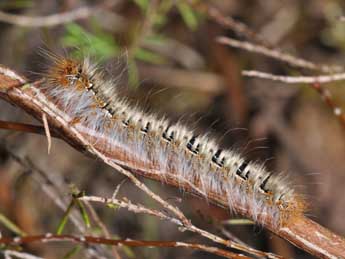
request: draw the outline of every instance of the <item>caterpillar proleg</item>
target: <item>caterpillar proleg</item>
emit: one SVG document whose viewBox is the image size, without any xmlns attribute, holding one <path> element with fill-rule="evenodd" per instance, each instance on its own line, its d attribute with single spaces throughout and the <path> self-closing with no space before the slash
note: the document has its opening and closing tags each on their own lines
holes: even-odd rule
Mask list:
<svg viewBox="0 0 345 259">
<path fill-rule="evenodd" d="M 89 144 L 118 163 L 142 172 L 149 171 L 160 176 L 163 181 L 174 181 L 177 186 L 204 197 L 225 196 L 226 204 L 232 211 L 243 214 L 262 224 L 268 219 L 275 225 L 281 225 L 293 215 L 303 213 L 305 207 L 303 199 L 285 182 L 284 177 L 268 172 L 262 165 L 248 161 L 231 150 L 221 150 L 214 140 L 204 135 L 198 135 L 181 124 L 174 124 L 163 118 L 159 118 L 153 114 L 145 114 L 139 108 L 133 107 L 124 99 L 119 97 L 115 83 L 111 80 L 106 80 L 100 70 L 88 58 L 81 61 L 62 57 L 54 56 L 52 65 L 48 70 L 39 87 L 32 89 L 34 95 L 52 105 L 63 114 L 70 126 L 87 136 Z"/>
</svg>

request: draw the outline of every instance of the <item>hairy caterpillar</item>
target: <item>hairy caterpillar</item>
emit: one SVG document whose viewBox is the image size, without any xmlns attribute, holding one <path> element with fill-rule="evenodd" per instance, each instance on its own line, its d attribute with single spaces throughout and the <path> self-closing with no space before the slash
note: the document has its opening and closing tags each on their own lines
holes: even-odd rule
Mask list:
<svg viewBox="0 0 345 259">
<path fill-rule="evenodd" d="M 81 61 L 49 54 L 53 61 L 40 83 L 20 88 L 28 102 L 47 107 L 64 120 L 69 126 L 87 138 L 86 150 L 91 146 L 114 162 L 129 168 L 146 176 L 163 181 L 192 193 L 205 197 L 210 201 L 217 200 L 218 205 L 228 207 L 233 211 L 251 218 L 259 224 L 281 227 L 295 215 L 302 215 L 305 209 L 305 204 L 302 198 L 291 188 L 287 184 L 282 176 L 273 174 L 265 170 L 264 166 L 246 160 L 231 150 L 221 150 L 214 140 L 204 135 L 198 135 L 181 124 L 173 124 L 163 118 L 159 118 L 153 114 L 146 114 L 136 107 L 131 107 L 125 99 L 119 97 L 115 83 L 111 80 L 105 80 L 101 71 L 87 59 Z M 15 94 L 9 94 L 11 99 L 23 99 L 22 92 L 20 98 Z"/>
<path fill-rule="evenodd" d="M 302 214 L 305 208 L 304 201 L 292 188 L 288 187 L 282 176 L 274 175 L 266 170 L 262 165 L 247 161 L 231 150 L 221 150 L 214 140 L 202 135 L 197 136 L 194 132 L 179 124 L 171 124 L 168 120 L 159 118 L 153 114 L 145 114 L 136 107 L 131 107 L 126 100 L 118 96 L 114 81 L 105 80 L 98 68 L 87 59 L 80 61 L 53 55 L 53 64 L 48 70 L 41 85 L 36 90 L 66 115 L 71 126 L 88 136 L 89 143 L 99 151 L 114 159 L 118 163 L 127 166 L 135 170 L 144 171 L 149 167 L 151 173 L 158 174 L 164 180 L 173 178 L 177 185 L 185 190 L 186 186 L 198 195 L 208 197 L 213 195 L 224 196 L 228 206 L 233 211 L 250 217 L 255 221 L 263 224 L 268 220 L 274 225 L 281 225 L 293 215 Z M 121 150 L 120 155 L 113 156 L 117 150 Z"/>
</svg>

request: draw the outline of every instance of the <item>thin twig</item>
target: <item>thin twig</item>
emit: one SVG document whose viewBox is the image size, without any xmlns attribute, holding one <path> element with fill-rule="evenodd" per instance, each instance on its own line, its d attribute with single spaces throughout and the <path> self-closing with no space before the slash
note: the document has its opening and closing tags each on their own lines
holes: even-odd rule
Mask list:
<svg viewBox="0 0 345 259">
<path fill-rule="evenodd" d="M 242 75 L 250 77 L 251 77 L 263 79 L 268 79 L 273 81 L 277 81 L 289 84 L 301 84 L 328 83 L 345 80 L 345 73 L 333 74 L 329 75 L 309 76 L 290 76 L 276 75 L 268 73 L 258 71 L 254 70 L 246 70 L 242 71 Z"/>
<path fill-rule="evenodd" d="M 49 234 L 31 236 L 10 238 L 4 237 L 0 238 L 0 244 L 11 244 L 16 245 L 23 244 L 27 244 L 35 242 L 45 243 L 50 242 L 72 242 L 86 244 L 98 244 L 115 246 L 124 245 L 132 247 L 180 247 L 208 252 L 213 254 L 227 258 L 234 259 L 250 259 L 250 257 L 224 250 L 216 247 L 212 247 L 200 244 L 194 243 L 189 243 L 173 241 L 154 241 L 132 240 L 117 240 L 104 238 L 100 237 L 86 236 L 60 235 L 55 235 L 48 233 Z"/>
<path fill-rule="evenodd" d="M 311 84 L 311 87 L 318 92 L 322 99 L 332 110 L 334 114 L 338 119 L 343 127 L 345 128 L 345 115 L 341 107 L 338 106 L 334 100 L 334 99 L 330 91 L 324 87 L 319 83 L 313 83 L 315 84 Z"/>
<path fill-rule="evenodd" d="M 11 149 L 7 148 L 5 144 L 0 147 L 5 149 L 6 153 L 10 155 L 10 157 L 25 169 L 31 172 L 34 180 L 38 183 L 40 187 L 43 191 L 61 210 L 65 211 L 67 207 L 66 202 L 60 197 L 64 197 L 64 192 L 60 190 L 60 188 L 57 184 L 57 182 L 51 179 L 52 175 L 47 173 L 39 168 L 31 161 L 27 158 L 23 158 L 16 153 L 18 152 L 13 152 Z M 83 234 L 86 230 L 84 226 L 83 222 L 80 216 L 76 212 L 72 212 L 70 215 L 71 223 L 76 227 L 79 232 Z M 104 258 L 98 250 L 102 248 L 91 247 L 87 247 L 87 253 L 90 258 L 93 258 L 96 254 L 100 258 Z"/>
<path fill-rule="evenodd" d="M 312 62 L 294 56 L 276 49 L 271 49 L 261 45 L 255 44 L 245 41 L 240 41 L 227 37 L 218 37 L 217 40 L 219 43 L 224 44 L 229 46 L 246 50 L 250 52 L 261 54 L 265 56 L 273 58 L 286 63 L 293 66 L 312 70 L 316 70 L 321 71 L 326 73 L 339 72 L 343 70 L 343 68 L 338 66 L 319 65 Z"/>
<path fill-rule="evenodd" d="M 20 123 L 5 121 L 0 120 L 0 129 L 7 130 L 23 132 L 28 133 L 38 134 L 43 135 L 45 134 L 45 131 L 44 127 L 38 125 L 34 125 L 30 124 Z M 52 136 L 57 136 L 57 135 L 52 132 Z"/>
<path fill-rule="evenodd" d="M 238 244 L 235 242 L 218 237 L 208 232 L 198 228 L 191 224 L 185 226 L 181 220 L 177 218 L 171 217 L 160 211 L 148 208 L 143 206 L 139 204 L 133 204 L 131 201 L 119 200 L 115 198 L 109 198 L 94 196 L 83 196 L 78 199 L 84 201 L 88 201 L 100 203 L 108 205 L 109 204 L 113 204 L 122 208 L 125 208 L 135 213 L 142 213 L 160 218 L 161 219 L 169 221 L 179 226 L 181 230 L 185 231 L 185 230 L 193 232 L 210 239 L 215 242 L 226 246 L 232 248 L 258 256 L 262 257 L 273 258 L 283 258 L 273 254 L 260 251 L 254 249 L 250 247 L 243 243 L 242 244 Z"/>
<path fill-rule="evenodd" d="M 111 204 L 123 208 L 125 208 L 135 213 L 142 213 L 160 218 L 161 219 L 167 220 L 179 226 L 183 226 L 183 223 L 178 219 L 169 216 L 160 211 L 152 209 L 147 208 L 139 204 L 133 204 L 133 203 L 129 201 L 127 202 L 123 200 L 119 200 L 115 198 L 109 198 L 94 196 L 83 196 L 77 199 L 84 201 L 88 201 L 100 203 L 107 205 Z"/>
<path fill-rule="evenodd" d="M 45 16 L 29 16 L 13 14 L 7 13 L 0 10 L 0 21 L 3 22 L 19 26 L 28 27 L 51 27 L 72 22 L 77 20 L 84 19 L 94 15 L 98 11 L 99 11 L 101 7 L 107 8 L 111 8 L 118 4 L 119 0 L 108 0 L 94 6 L 85 6 L 61 13 L 54 14 Z"/>
<path fill-rule="evenodd" d="M 95 222 L 101 230 L 106 238 L 110 239 L 111 237 L 111 235 L 108 229 L 104 223 L 102 222 L 94 208 L 91 205 L 88 201 L 84 201 L 85 206 L 86 206 L 90 213 L 91 217 Z M 121 259 L 121 257 L 119 253 L 116 248 L 117 247 L 112 247 L 112 252 L 115 259 Z"/>
<path fill-rule="evenodd" d="M 8 23 L 19 26 L 28 27 L 50 27 L 71 22 L 77 20 L 86 18 L 95 13 L 95 7 L 81 7 L 67 12 L 44 16 L 37 16 L 35 17 L 19 15 L 6 13 L 0 10 L 0 21 Z"/>
<path fill-rule="evenodd" d="M 216 22 L 222 26 L 228 28 L 232 30 L 241 36 L 243 36 L 261 45 L 271 48 L 273 48 L 272 44 L 268 42 L 259 34 L 254 31 L 245 24 L 237 20 L 236 20 L 230 16 L 224 16 L 224 14 L 222 14 L 220 10 L 211 6 L 207 6 L 207 12 L 210 18 L 211 18 Z"/>
<path fill-rule="evenodd" d="M 51 139 L 51 135 L 48 122 L 47 119 L 47 117 L 44 113 L 42 116 L 42 120 L 46 136 L 47 140 L 47 153 L 50 154 L 51 146 L 52 144 Z"/>
<path fill-rule="evenodd" d="M 25 259 L 44 259 L 43 257 L 39 257 L 34 255 L 22 252 L 11 250 L 6 250 L 1 252 L 4 254 L 4 259 L 10 259 L 14 258 Z"/>
</svg>

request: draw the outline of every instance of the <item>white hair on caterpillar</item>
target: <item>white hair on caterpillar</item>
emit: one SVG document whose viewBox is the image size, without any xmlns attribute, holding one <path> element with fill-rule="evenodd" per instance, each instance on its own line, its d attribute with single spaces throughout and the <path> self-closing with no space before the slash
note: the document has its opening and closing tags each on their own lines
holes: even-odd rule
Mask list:
<svg viewBox="0 0 345 259">
<path fill-rule="evenodd" d="M 43 84 L 39 87 L 39 91 L 59 109 L 68 115 L 69 123 L 81 132 L 85 132 L 89 139 L 90 144 L 99 151 L 110 155 L 119 149 L 123 155 L 120 159 L 125 164 L 127 158 L 140 163 L 149 164 L 160 177 L 163 182 L 172 177 L 177 180 L 180 188 L 190 187 L 198 194 L 207 198 L 212 194 L 226 197 L 228 206 L 232 211 L 248 215 L 256 222 L 261 223 L 268 217 L 273 220 L 273 224 L 279 225 L 292 215 L 305 212 L 305 204 L 302 198 L 287 184 L 286 177 L 268 172 L 261 164 L 247 161 L 238 154 L 232 150 L 221 150 L 213 139 L 206 135 L 197 135 L 180 123 L 174 124 L 163 118 L 159 118 L 154 114 L 146 114 L 137 107 L 131 106 L 124 98 L 120 98 L 117 92 L 116 83 L 112 80 L 106 80 L 99 68 L 88 59 L 80 61 L 62 57 L 54 57 L 52 66 L 48 70 Z"/>
</svg>

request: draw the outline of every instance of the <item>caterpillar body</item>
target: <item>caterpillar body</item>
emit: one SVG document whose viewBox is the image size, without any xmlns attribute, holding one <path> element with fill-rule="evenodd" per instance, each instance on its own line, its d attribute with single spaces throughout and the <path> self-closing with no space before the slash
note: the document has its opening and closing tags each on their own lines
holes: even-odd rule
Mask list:
<svg viewBox="0 0 345 259">
<path fill-rule="evenodd" d="M 275 175 L 265 169 L 263 165 L 246 160 L 232 150 L 221 150 L 214 140 L 204 135 L 197 135 L 186 127 L 178 123 L 174 124 L 153 114 L 146 114 L 138 108 L 132 106 L 125 100 L 119 97 L 115 84 L 112 80 L 106 80 L 97 67 L 88 59 L 81 61 L 63 57 L 54 56 L 53 63 L 43 78 L 43 83 L 26 90 L 29 94 L 54 106 L 70 125 L 87 138 L 88 144 L 104 154 L 115 162 L 149 177 L 158 175 L 161 180 L 192 193 L 206 197 L 209 201 L 217 200 L 219 205 L 229 208 L 233 211 L 251 218 L 257 223 L 265 225 L 281 226 L 295 215 L 303 214 L 305 207 L 303 198 L 287 185 L 285 177 L 279 175 Z"/>
</svg>

